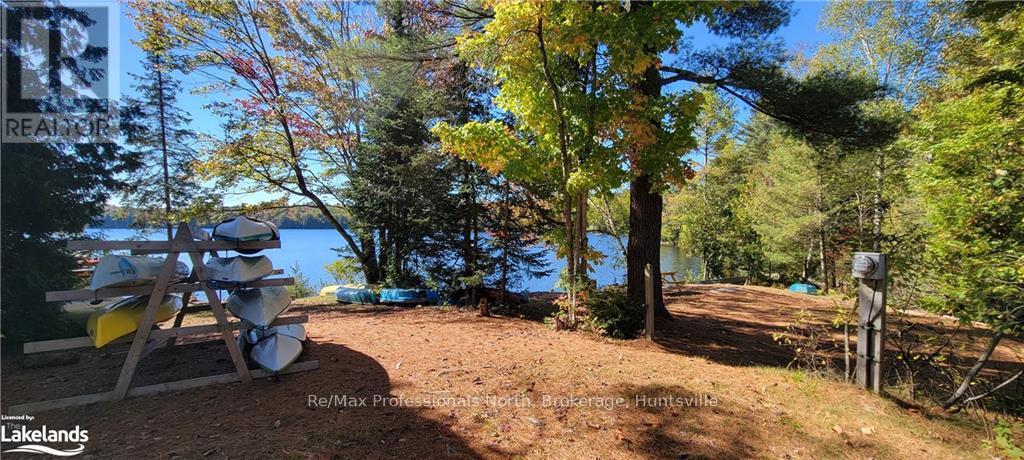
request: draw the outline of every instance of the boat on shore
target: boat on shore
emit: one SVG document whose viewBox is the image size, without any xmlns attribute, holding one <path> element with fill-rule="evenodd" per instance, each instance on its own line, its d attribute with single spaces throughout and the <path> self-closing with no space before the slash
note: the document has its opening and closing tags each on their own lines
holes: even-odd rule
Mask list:
<svg viewBox="0 0 1024 460">
<path fill-rule="evenodd" d="M 87 321 L 87 331 L 96 348 L 101 348 L 115 340 L 136 331 L 151 296 L 135 296 L 119 301 L 97 310 L 90 315 Z M 174 318 L 183 308 L 182 296 L 176 294 L 165 295 L 157 309 L 154 322 L 159 323 Z"/>
<path fill-rule="evenodd" d="M 348 284 L 338 287 L 334 294 L 337 301 L 342 303 L 365 304 L 376 304 L 380 299 L 376 291 L 379 285 L 361 284 Z"/>
<path fill-rule="evenodd" d="M 134 286 L 148 284 L 155 281 L 163 267 L 166 260 L 143 256 L 109 255 L 101 258 L 93 271 L 89 289 L 96 290 L 103 288 Z M 189 276 L 189 269 L 183 262 L 177 261 L 173 279 L 180 279 Z"/>
<path fill-rule="evenodd" d="M 276 286 L 253 289 L 246 289 L 238 290 L 229 297 L 226 304 L 227 308 L 234 316 L 260 327 L 267 327 L 282 313 L 287 309 L 291 301 L 290 295 L 285 287 Z"/>
<path fill-rule="evenodd" d="M 406 289 L 390 288 L 380 290 L 379 302 L 383 304 L 414 305 L 432 305 L 439 303 L 439 294 L 435 291 L 427 289 Z"/>
<path fill-rule="evenodd" d="M 796 293 L 800 293 L 812 295 L 816 295 L 818 291 L 816 286 L 810 284 L 802 283 L 794 283 L 788 287 L 788 291 Z"/>
</svg>

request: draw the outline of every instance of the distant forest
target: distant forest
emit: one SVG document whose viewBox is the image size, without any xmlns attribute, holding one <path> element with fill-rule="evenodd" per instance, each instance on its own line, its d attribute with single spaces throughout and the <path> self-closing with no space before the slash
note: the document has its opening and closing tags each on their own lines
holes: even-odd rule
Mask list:
<svg viewBox="0 0 1024 460">
<path fill-rule="evenodd" d="M 248 215 L 253 218 L 273 221 L 280 229 L 332 229 L 332 225 L 317 211 L 293 209 L 273 216 L 255 215 Z M 116 208 L 108 208 L 107 212 L 103 215 L 98 225 L 91 225 L 90 228 L 102 228 L 106 229 L 123 228 L 132 228 L 135 221 L 133 214 Z M 200 221 L 200 227 L 209 228 L 217 224 L 221 220 Z"/>
</svg>

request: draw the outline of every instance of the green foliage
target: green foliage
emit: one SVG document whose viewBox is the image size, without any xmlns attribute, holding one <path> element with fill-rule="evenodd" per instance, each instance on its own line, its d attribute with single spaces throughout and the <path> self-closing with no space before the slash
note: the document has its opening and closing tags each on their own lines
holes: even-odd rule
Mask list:
<svg viewBox="0 0 1024 460">
<path fill-rule="evenodd" d="M 341 284 L 358 283 L 361 279 L 361 268 L 357 259 L 350 257 L 343 257 L 330 263 L 324 265 L 324 268 L 327 272 L 337 283 Z"/>
<path fill-rule="evenodd" d="M 1024 459 L 1024 423 L 1015 423 L 1009 420 L 1003 419 L 998 419 L 993 428 L 993 440 L 985 442 L 987 448 L 991 449 L 994 448 L 999 450 L 999 452 L 1011 459 L 1016 460 Z"/>
<path fill-rule="evenodd" d="M 297 299 L 316 296 L 319 293 L 317 287 L 312 285 L 309 280 L 308 277 L 301 272 L 298 263 L 297 263 L 290 267 L 291 276 L 294 278 L 294 284 L 287 287 L 288 292 L 292 299 Z"/>
<path fill-rule="evenodd" d="M 1024 67 L 1024 5 L 1007 8 L 980 4 L 974 6 L 976 34 L 966 34 L 955 41 L 947 52 L 948 60 L 941 86 L 927 97 L 917 111 L 918 119 L 906 144 L 919 155 L 913 181 L 920 194 L 929 225 L 928 260 L 940 298 L 933 298 L 928 304 L 932 310 L 957 316 L 964 321 L 982 321 L 1010 335 L 1024 333 L 1024 145 L 1024 81 L 1019 70 Z"/>
<path fill-rule="evenodd" d="M 150 2 L 133 3 L 132 18 L 145 35 L 138 43 L 146 50 L 141 74 L 130 74 L 135 81 L 134 89 L 141 97 L 126 99 L 121 115 L 132 128 L 126 130 L 125 142 L 135 150 L 144 166 L 136 170 L 127 179 L 127 187 L 122 191 L 121 200 L 125 206 L 119 210 L 133 217 L 131 224 L 136 228 L 151 228 L 169 226 L 176 222 L 191 218 L 186 208 L 219 205 L 221 199 L 211 190 L 203 190 L 194 170 L 197 153 L 194 148 L 197 136 L 187 127 L 192 119 L 177 106 L 178 95 L 182 90 L 181 83 L 175 73 L 179 58 L 170 53 L 166 28 L 160 6 L 155 6 Z"/>
<path fill-rule="evenodd" d="M 3 160 L 0 164 L 0 206 L 3 210 L 3 218 L 0 222 L 2 261 L 2 334 L 8 340 L 19 342 L 81 335 L 82 330 L 71 330 L 60 304 L 44 302 L 45 291 L 73 289 L 77 281 L 70 271 L 77 267 L 74 256 L 62 248 L 60 240 L 82 237 L 82 230 L 101 214 L 105 203 L 119 183 L 114 177 L 135 165 L 133 158 L 113 145 L 101 144 L 56 145 L 46 144 L 2 144 Z"/>
<path fill-rule="evenodd" d="M 645 307 L 641 304 L 630 303 L 623 286 L 609 286 L 592 293 L 588 299 L 589 321 L 594 325 L 595 329 L 612 338 L 625 339 L 635 338 L 643 331 Z"/>
</svg>

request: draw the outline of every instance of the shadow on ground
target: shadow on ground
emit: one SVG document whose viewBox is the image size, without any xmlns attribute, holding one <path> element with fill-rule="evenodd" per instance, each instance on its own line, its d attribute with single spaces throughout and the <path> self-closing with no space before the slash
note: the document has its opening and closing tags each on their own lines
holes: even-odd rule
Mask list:
<svg viewBox="0 0 1024 460">
<path fill-rule="evenodd" d="M 479 457 L 443 424 L 423 417 L 419 408 L 374 405 L 374 398 L 390 397 L 391 385 L 386 371 L 375 359 L 338 344 L 309 342 L 301 360 L 316 359 L 321 362 L 318 370 L 255 380 L 248 384 L 214 385 L 194 390 L 156 395 L 36 414 L 35 424 L 56 428 L 80 426 L 90 432 L 85 453 L 96 458 L 226 458 L 329 458 L 339 456 L 355 458 L 396 458 Z M 110 356 L 94 359 L 87 358 L 72 366 L 37 369 L 5 369 L 3 405 L 109 390 L 114 383 L 121 359 Z M 145 360 L 138 376 L 143 385 L 162 378 L 173 380 L 230 371 L 232 366 L 223 342 L 205 342 L 156 351 Z M 336 395 L 348 403 L 330 405 L 310 404 L 310 397 L 330 398 Z M 188 359 L 195 363 L 212 362 L 226 369 L 188 367 Z M 94 368 L 96 361 L 110 361 L 113 365 Z M 65 394 L 51 394 L 57 389 L 65 390 Z"/>
</svg>

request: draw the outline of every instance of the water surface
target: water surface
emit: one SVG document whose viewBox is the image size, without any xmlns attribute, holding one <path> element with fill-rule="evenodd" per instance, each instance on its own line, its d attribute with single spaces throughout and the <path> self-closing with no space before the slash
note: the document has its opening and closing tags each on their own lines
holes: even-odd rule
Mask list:
<svg viewBox="0 0 1024 460">
<path fill-rule="evenodd" d="M 331 248 L 343 247 L 345 243 L 334 229 L 281 229 L 281 248 L 264 250 L 261 254 L 268 255 L 276 268 L 281 268 L 290 275 L 296 267 L 310 282 L 314 287 L 337 283 L 323 267 L 338 258 L 337 252 Z M 594 266 L 592 276 L 600 286 L 625 282 L 624 260 L 613 237 L 602 234 L 590 234 L 589 240 L 592 247 L 606 255 L 605 261 Z M 681 278 L 687 274 L 694 278 L 699 274 L 700 266 L 699 259 L 682 254 L 676 246 L 661 245 L 661 263 L 663 271 L 676 271 Z M 555 287 L 559 272 L 564 266 L 564 262 L 556 258 L 554 250 L 546 248 L 545 260 L 552 271 L 550 276 L 525 281 L 517 290 L 540 291 L 560 290 Z M 143 233 L 130 229 L 90 229 L 86 232 L 91 235 L 99 235 L 108 240 L 137 239 L 164 240 L 166 235 L 162 229 Z M 180 259 L 190 265 L 187 255 Z"/>
</svg>

